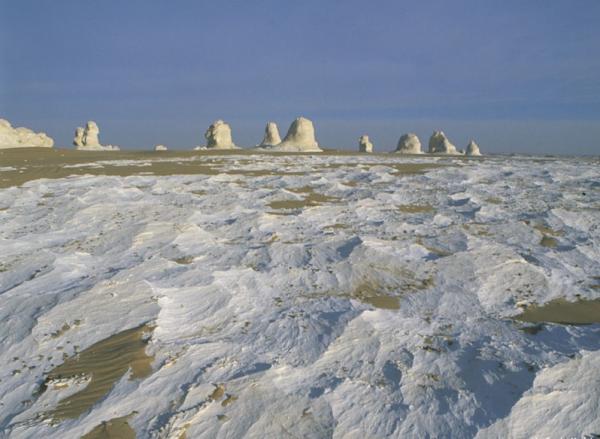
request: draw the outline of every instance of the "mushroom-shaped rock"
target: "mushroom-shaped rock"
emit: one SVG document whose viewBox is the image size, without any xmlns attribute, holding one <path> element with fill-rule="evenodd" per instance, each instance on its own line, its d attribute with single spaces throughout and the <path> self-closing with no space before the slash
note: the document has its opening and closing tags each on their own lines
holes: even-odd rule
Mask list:
<svg viewBox="0 0 600 439">
<path fill-rule="evenodd" d="M 14 128 L 11 125 L 7 120 L 0 119 L 0 149 L 7 148 L 30 147 L 52 147 L 54 143 L 53 139 L 41 132 L 37 133 L 27 128 L 22 127 Z"/>
<path fill-rule="evenodd" d="M 230 125 L 222 120 L 218 120 L 211 124 L 205 133 L 205 137 L 207 141 L 207 148 L 212 149 L 237 149 L 238 147 L 233 143 Z"/>
<path fill-rule="evenodd" d="M 446 154 L 452 154 L 456 155 L 459 154 L 455 146 L 451 143 L 443 132 L 444 131 L 435 131 L 432 135 L 429 141 L 429 153 Z"/>
<path fill-rule="evenodd" d="M 373 153 L 373 144 L 371 143 L 368 135 L 362 135 L 359 139 L 359 152 Z"/>
<path fill-rule="evenodd" d="M 422 154 L 421 143 L 417 135 L 413 133 L 409 133 L 401 136 L 398 142 L 395 152 L 407 154 Z"/>
<path fill-rule="evenodd" d="M 276 149 L 287 151 L 304 152 L 321 152 L 319 145 L 315 138 L 315 131 L 312 121 L 303 117 L 299 117 L 292 123 L 284 139 L 280 144 L 276 146 Z"/>
<path fill-rule="evenodd" d="M 159 144 L 154 147 L 154 151 L 167 151 L 168 149 L 165 145 Z"/>
<path fill-rule="evenodd" d="M 92 151 L 117 151 L 121 148 L 117 146 L 109 145 L 101 145 L 99 139 L 99 126 L 93 121 L 88 121 L 85 128 L 77 127 L 75 133 L 75 137 L 73 143 L 76 147 L 77 150 Z"/>
<path fill-rule="evenodd" d="M 281 139 L 276 122 L 268 122 L 265 128 L 265 133 L 262 142 L 257 146 L 262 147 L 271 147 L 277 145 L 281 143 Z"/>
<path fill-rule="evenodd" d="M 478 144 L 473 140 L 471 140 L 467 146 L 466 151 L 466 155 L 471 156 L 480 156 L 482 155 L 479 148 Z"/>
</svg>

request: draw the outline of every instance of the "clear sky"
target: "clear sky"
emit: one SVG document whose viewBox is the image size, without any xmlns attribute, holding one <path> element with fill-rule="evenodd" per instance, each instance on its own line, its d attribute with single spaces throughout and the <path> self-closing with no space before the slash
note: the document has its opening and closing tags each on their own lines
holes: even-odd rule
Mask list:
<svg viewBox="0 0 600 439">
<path fill-rule="evenodd" d="M 17 125 L 48 132 L 59 146 L 71 145 L 74 128 L 91 119 L 99 123 L 101 142 L 129 148 L 149 148 L 160 142 L 177 149 L 203 144 L 203 132 L 212 121 L 221 117 L 232 125 L 234 141 L 244 147 L 260 142 L 267 121 L 276 120 L 283 135 L 294 117 L 302 115 L 313 120 L 322 146 L 356 149 L 358 136 L 368 133 L 378 150 L 392 150 L 401 134 L 415 131 L 425 145 L 433 129 L 441 129 L 461 148 L 473 136 L 485 152 L 600 154 L 600 0 L 373 0 L 251 0 L 240 1 L 134 0 L 0 0 L 0 116 Z"/>
</svg>

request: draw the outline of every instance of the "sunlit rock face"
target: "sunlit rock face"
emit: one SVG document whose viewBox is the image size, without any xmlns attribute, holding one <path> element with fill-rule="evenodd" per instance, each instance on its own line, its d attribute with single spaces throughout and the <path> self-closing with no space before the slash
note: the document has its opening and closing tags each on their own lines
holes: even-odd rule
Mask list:
<svg viewBox="0 0 600 439">
<path fill-rule="evenodd" d="M 77 150 L 94 151 L 116 151 L 120 149 L 118 146 L 108 145 L 102 145 L 99 140 L 99 133 L 100 131 L 98 125 L 93 121 L 88 121 L 85 128 L 77 127 L 75 131 L 75 136 L 73 142 Z"/>
<path fill-rule="evenodd" d="M 429 141 L 429 153 L 442 154 L 447 154 L 458 155 L 459 153 L 454 145 L 451 143 L 443 132 L 444 131 L 435 131 L 432 135 Z"/>
<path fill-rule="evenodd" d="M 165 145 L 159 144 L 160 145 L 156 145 L 154 148 L 155 151 L 167 151 L 168 149 Z"/>
<path fill-rule="evenodd" d="M 205 137 L 207 141 L 206 147 L 209 149 L 235 149 L 239 148 L 233 143 L 231 128 L 227 123 L 222 120 L 218 120 L 211 124 L 205 133 Z"/>
<path fill-rule="evenodd" d="M 281 143 L 281 139 L 276 122 L 268 122 L 265 128 L 265 133 L 262 142 L 257 146 L 262 147 L 271 147 L 277 145 Z"/>
<path fill-rule="evenodd" d="M 417 135 L 413 133 L 409 133 L 401 136 L 398 142 L 395 152 L 407 154 L 422 154 L 421 143 Z"/>
<path fill-rule="evenodd" d="M 93 121 L 88 121 L 85 128 L 83 141 L 84 145 L 92 147 L 101 146 L 99 140 L 99 128 L 97 124 Z"/>
<path fill-rule="evenodd" d="M 321 152 L 318 142 L 316 140 L 314 127 L 312 121 L 303 117 L 299 117 L 292 123 L 284 139 L 276 148 L 280 150 L 302 152 Z"/>
<path fill-rule="evenodd" d="M 22 127 L 13 128 L 9 122 L 4 119 L 0 119 L 0 149 L 5 148 L 30 147 L 52 147 L 54 144 L 54 140 L 42 132 L 36 133 L 28 128 Z"/>
<path fill-rule="evenodd" d="M 78 150 L 80 146 L 81 147 L 84 146 L 84 128 L 80 127 L 77 127 L 75 131 L 75 136 L 73 141 L 73 145 L 77 147 Z"/>
<path fill-rule="evenodd" d="M 479 148 L 478 144 L 473 140 L 471 140 L 467 146 L 465 154 L 468 156 L 480 156 L 482 155 Z"/>
<path fill-rule="evenodd" d="M 373 144 L 371 143 L 368 135 L 362 135 L 359 139 L 359 152 L 373 153 Z"/>
</svg>

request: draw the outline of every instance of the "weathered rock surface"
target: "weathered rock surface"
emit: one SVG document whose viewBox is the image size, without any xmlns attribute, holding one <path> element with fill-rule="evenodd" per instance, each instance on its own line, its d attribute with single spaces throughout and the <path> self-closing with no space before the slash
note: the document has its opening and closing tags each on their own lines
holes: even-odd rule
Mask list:
<svg viewBox="0 0 600 439">
<path fill-rule="evenodd" d="M 296 152 L 321 152 L 318 142 L 316 140 L 314 127 L 312 121 L 303 117 L 299 117 L 292 123 L 283 141 L 278 145 L 273 148 L 277 150 Z"/>
<path fill-rule="evenodd" d="M 467 146 L 465 153 L 468 156 L 480 156 L 482 155 L 479 148 L 478 144 L 473 140 L 471 140 Z"/>
<path fill-rule="evenodd" d="M 373 153 L 373 144 L 371 143 L 368 135 L 362 135 L 359 139 L 359 152 Z"/>
<path fill-rule="evenodd" d="M 281 139 L 276 122 L 268 122 L 265 128 L 265 133 L 262 142 L 257 146 L 262 147 L 271 147 L 277 145 L 281 143 Z"/>
<path fill-rule="evenodd" d="M 84 146 L 84 128 L 80 127 L 77 127 L 75 131 L 75 136 L 73 141 L 73 145 L 77 147 L 76 149 L 80 149 L 78 148 Z"/>
<path fill-rule="evenodd" d="M 417 135 L 413 133 L 409 133 L 401 136 L 398 142 L 395 152 L 407 154 L 422 154 L 421 143 Z"/>
<path fill-rule="evenodd" d="M 8 148 L 29 147 L 52 147 L 54 143 L 53 139 L 48 136 L 43 132 L 37 133 L 28 128 L 22 127 L 13 128 L 9 122 L 4 119 L 0 119 L 0 149 Z"/>
<path fill-rule="evenodd" d="M 77 150 L 92 151 L 117 151 L 121 149 L 118 146 L 108 145 L 102 145 L 99 140 L 99 133 L 100 131 L 98 125 L 93 121 L 88 121 L 85 128 L 77 127 L 75 131 L 75 136 L 73 142 Z"/>
<path fill-rule="evenodd" d="M 459 153 L 454 145 L 451 143 L 443 132 L 444 131 L 435 131 L 432 135 L 429 141 L 429 153 L 442 154 L 447 154 L 458 155 Z"/>
<path fill-rule="evenodd" d="M 207 141 L 206 149 L 235 149 L 239 148 L 234 144 L 232 138 L 231 126 L 222 120 L 218 120 L 211 124 L 205 133 L 205 137 Z"/>
</svg>

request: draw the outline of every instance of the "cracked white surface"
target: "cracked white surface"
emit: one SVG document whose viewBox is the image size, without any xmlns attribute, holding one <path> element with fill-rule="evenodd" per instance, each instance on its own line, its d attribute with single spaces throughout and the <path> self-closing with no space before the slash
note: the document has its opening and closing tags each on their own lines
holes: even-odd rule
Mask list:
<svg viewBox="0 0 600 439">
<path fill-rule="evenodd" d="M 143 437 L 237 437 L 465 437 L 567 436 L 600 433 L 598 374 L 600 325 L 576 326 L 547 325 L 535 335 L 524 332 L 509 318 L 518 313 L 517 301 L 543 303 L 556 298 L 597 298 L 600 269 L 600 173 L 598 162 L 583 159 L 489 158 L 475 161 L 447 158 L 410 158 L 394 156 L 251 156 L 222 156 L 222 169 L 267 170 L 267 175 L 232 174 L 168 176 L 141 175 L 126 177 L 88 176 L 30 181 L 21 187 L 0 190 L 0 362 L 0 431 L 11 438 L 78 437 L 103 421 L 137 412 L 128 422 Z M 142 380 L 121 380 L 88 414 L 55 425 L 35 420 L 35 415 L 58 401 L 35 394 L 46 373 L 78 344 L 80 350 L 114 334 L 149 321 L 156 325 L 148 349 L 155 357 L 153 374 Z M 377 309 L 354 294 L 365 282 L 400 300 L 400 309 Z M 268 205 L 273 201 L 302 199 L 305 186 L 332 200 L 301 209 L 279 212 Z M 451 164 L 415 175 L 399 175 L 394 165 L 409 163 Z M 540 225 L 556 232 L 556 247 L 542 247 Z M 214 402 L 210 397 L 217 385 L 224 385 L 225 396 Z M 53 337 L 67 323 L 72 329 Z M 431 206 L 412 211 L 405 206 Z"/>
</svg>

